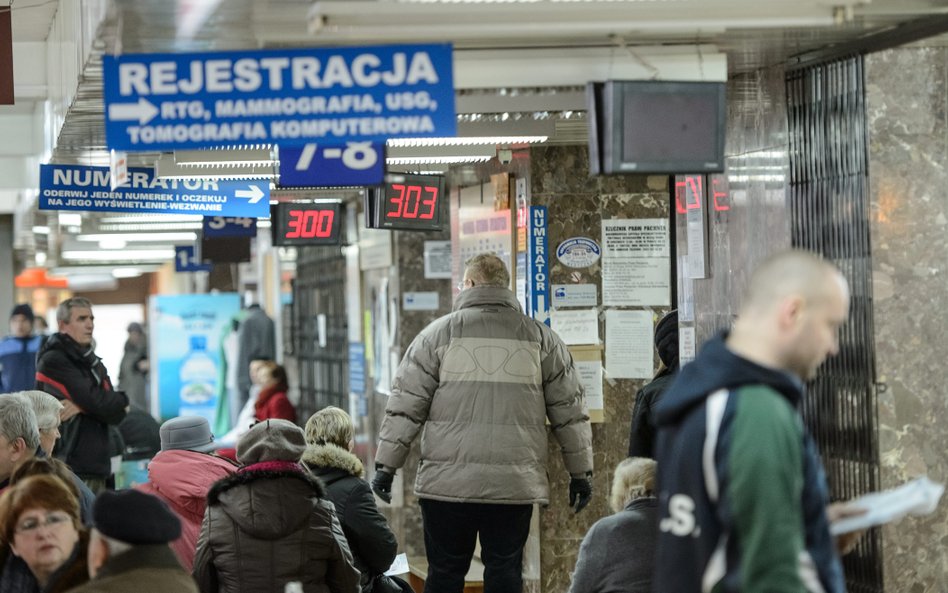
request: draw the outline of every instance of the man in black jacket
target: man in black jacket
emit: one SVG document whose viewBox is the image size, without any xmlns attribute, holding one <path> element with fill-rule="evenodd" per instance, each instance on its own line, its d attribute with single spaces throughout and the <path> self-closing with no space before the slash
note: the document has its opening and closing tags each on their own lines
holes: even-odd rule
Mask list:
<svg viewBox="0 0 948 593">
<path fill-rule="evenodd" d="M 37 361 L 37 388 L 53 395 L 63 401 L 61 438 L 56 447 L 55 456 L 65 461 L 96 494 L 105 489 L 106 481 L 111 473 L 109 427 L 120 423 L 126 415 L 128 400 L 125 394 L 114 390 L 104 365 L 94 352 L 92 303 L 85 298 L 75 297 L 62 302 L 57 309 L 59 332 L 52 335 L 40 350 Z"/>
</svg>

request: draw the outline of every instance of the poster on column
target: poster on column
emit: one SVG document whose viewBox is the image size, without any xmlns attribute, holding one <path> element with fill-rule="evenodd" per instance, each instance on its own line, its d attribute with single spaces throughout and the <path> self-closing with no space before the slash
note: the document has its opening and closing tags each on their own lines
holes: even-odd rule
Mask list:
<svg viewBox="0 0 948 593">
<path fill-rule="evenodd" d="M 667 219 L 603 219 L 602 224 L 602 268 L 603 304 L 609 306 L 670 306 L 670 256 Z"/>
<path fill-rule="evenodd" d="M 605 368 L 607 379 L 638 379 L 651 378 L 654 371 L 653 324 L 651 311 L 634 311 L 609 309 L 605 312 L 606 326 L 606 345 Z"/>
<path fill-rule="evenodd" d="M 204 416 L 213 426 L 221 387 L 220 381 L 230 370 L 222 355 L 224 338 L 230 330 L 233 317 L 240 311 L 240 296 L 234 293 L 152 296 L 150 302 L 152 370 L 151 379 L 153 413 L 165 419 L 183 415 Z"/>
</svg>

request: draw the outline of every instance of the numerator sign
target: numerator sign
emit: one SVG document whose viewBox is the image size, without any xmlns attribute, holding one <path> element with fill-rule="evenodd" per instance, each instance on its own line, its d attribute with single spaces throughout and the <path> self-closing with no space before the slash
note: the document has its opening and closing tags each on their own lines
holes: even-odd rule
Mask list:
<svg viewBox="0 0 948 593">
<path fill-rule="evenodd" d="M 391 185 L 394 194 L 389 199 L 390 207 L 386 212 L 386 218 L 431 220 L 435 216 L 440 187 L 428 185 L 409 185 L 396 183 Z"/>
<path fill-rule="evenodd" d="M 271 227 L 274 244 L 279 246 L 300 245 L 339 245 L 341 212 L 339 203 L 279 203 L 271 206 Z"/>
</svg>

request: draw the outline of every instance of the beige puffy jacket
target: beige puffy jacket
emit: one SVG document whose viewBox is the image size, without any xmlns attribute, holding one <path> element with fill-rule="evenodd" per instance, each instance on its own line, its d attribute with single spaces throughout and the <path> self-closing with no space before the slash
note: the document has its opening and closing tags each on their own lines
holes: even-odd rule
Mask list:
<svg viewBox="0 0 948 593">
<path fill-rule="evenodd" d="M 433 322 L 413 340 L 397 371 L 381 428 L 376 462 L 394 470 L 403 466 L 417 432 L 422 431 L 421 456 L 414 490 L 418 497 L 447 501 L 519 504 L 549 503 L 547 418 L 560 447 L 568 473 L 578 477 L 592 470 L 591 431 L 583 393 L 567 347 L 549 327 L 523 315 L 514 294 L 505 288 L 475 287 L 461 292 L 452 313 Z"/>
</svg>

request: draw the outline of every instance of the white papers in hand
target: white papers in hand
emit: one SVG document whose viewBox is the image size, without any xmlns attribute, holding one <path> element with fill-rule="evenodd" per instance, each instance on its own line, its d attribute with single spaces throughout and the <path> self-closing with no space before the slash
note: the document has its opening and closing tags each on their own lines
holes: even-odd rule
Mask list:
<svg viewBox="0 0 948 593">
<path fill-rule="evenodd" d="M 840 520 L 830 525 L 830 534 L 839 535 L 890 522 L 899 519 L 908 514 L 923 515 L 933 513 L 945 489 L 944 485 L 930 481 L 927 477 L 920 477 L 894 489 L 865 495 L 847 503 L 853 507 L 867 509 L 865 514 Z"/>
<path fill-rule="evenodd" d="M 395 576 L 405 574 L 409 572 L 409 566 L 407 558 L 407 554 L 403 553 L 396 556 L 392 565 L 384 574 L 388 576 Z"/>
</svg>

